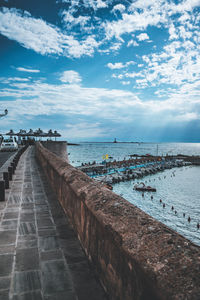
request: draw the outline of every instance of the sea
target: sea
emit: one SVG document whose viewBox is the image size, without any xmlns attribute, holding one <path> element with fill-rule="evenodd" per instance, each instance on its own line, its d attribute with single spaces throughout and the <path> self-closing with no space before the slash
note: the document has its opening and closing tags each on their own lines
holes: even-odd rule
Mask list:
<svg viewBox="0 0 200 300">
<path fill-rule="evenodd" d="M 195 244 L 200 246 L 200 229 L 197 228 L 197 223 L 200 223 L 200 166 L 186 166 L 182 167 L 170 169 L 151 175 L 146 176 L 140 179 L 132 180 L 118 183 L 113 185 L 113 192 L 121 196 L 151 216 L 174 230 L 184 236 Z M 70 163 L 75 167 L 79 166 L 83 163 L 93 162 L 100 163 L 108 156 L 108 160 L 115 160 L 129 159 L 131 155 L 135 154 L 142 155 L 148 154 L 157 155 L 175 155 L 179 154 L 190 155 L 200 155 L 200 143 L 88 143 L 90 142 L 77 145 L 68 145 L 67 150 Z M 157 192 L 153 193 L 141 193 L 133 189 L 135 183 L 142 182 L 156 188 Z M 190 216 L 190 222 L 187 220 Z"/>
</svg>

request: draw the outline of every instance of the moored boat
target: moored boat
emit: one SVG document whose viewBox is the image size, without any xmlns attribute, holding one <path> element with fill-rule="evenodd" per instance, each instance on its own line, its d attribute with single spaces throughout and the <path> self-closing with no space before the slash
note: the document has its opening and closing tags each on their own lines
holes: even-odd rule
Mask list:
<svg viewBox="0 0 200 300">
<path fill-rule="evenodd" d="M 139 184 L 134 185 L 134 189 L 138 191 L 145 191 L 156 192 L 156 188 L 154 188 L 150 186 L 147 186 L 142 182 Z"/>
</svg>

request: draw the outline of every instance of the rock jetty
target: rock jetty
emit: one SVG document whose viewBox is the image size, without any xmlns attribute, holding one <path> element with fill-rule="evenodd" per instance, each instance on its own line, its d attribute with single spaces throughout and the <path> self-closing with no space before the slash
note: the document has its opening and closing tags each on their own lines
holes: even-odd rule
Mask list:
<svg viewBox="0 0 200 300">
<path fill-rule="evenodd" d="M 143 157 L 139 159 L 132 159 L 120 161 L 107 162 L 103 162 L 100 164 L 96 164 L 96 162 L 84 164 L 78 168 L 89 176 L 100 182 L 108 184 L 113 184 L 118 183 L 122 181 L 126 181 L 141 178 L 148 175 L 163 171 L 166 169 L 171 169 L 176 167 L 180 167 L 184 166 L 191 165 L 191 163 L 180 159 L 167 159 L 163 157 L 157 157 L 145 158 Z"/>
</svg>

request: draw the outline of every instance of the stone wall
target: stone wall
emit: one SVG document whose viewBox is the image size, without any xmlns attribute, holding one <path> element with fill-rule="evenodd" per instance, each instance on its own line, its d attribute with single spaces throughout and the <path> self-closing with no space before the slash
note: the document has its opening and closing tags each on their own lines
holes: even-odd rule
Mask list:
<svg viewBox="0 0 200 300">
<path fill-rule="evenodd" d="M 94 265 L 98 275 L 111 300 L 154 300 L 158 299 L 167 300 L 179 299 L 186 300 L 200 300 L 200 247 L 196 246 L 189 241 L 166 226 L 155 220 L 119 196 L 99 185 L 86 175 L 50 152 L 38 143 L 36 146 L 36 152 L 37 158 L 57 195 L 62 206 L 71 221 L 85 251 L 91 261 Z"/>
<path fill-rule="evenodd" d="M 63 160 L 68 162 L 67 144 L 67 142 L 65 141 L 53 141 L 49 140 L 51 141 L 43 141 L 41 142 L 43 146 L 55 154 L 63 159 Z"/>
</svg>

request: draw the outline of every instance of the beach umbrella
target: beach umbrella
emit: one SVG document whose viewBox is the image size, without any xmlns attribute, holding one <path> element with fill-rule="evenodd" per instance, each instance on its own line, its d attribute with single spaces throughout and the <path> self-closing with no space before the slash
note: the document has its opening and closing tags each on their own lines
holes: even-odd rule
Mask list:
<svg viewBox="0 0 200 300">
<path fill-rule="evenodd" d="M 49 136 L 51 140 L 51 137 L 54 137 L 54 132 L 53 134 L 52 129 L 50 129 L 47 134 L 48 138 Z"/>
<path fill-rule="evenodd" d="M 21 143 L 21 138 L 22 136 L 24 141 L 24 139 L 27 135 L 26 130 L 19 129 L 21 130 L 16 134 L 18 137 L 18 142 Z"/>
<path fill-rule="evenodd" d="M 26 130 L 19 129 L 21 130 L 16 134 L 17 136 L 26 137 L 27 135 Z"/>
<path fill-rule="evenodd" d="M 28 133 L 27 131 L 27 136 L 34 136 L 34 133 L 32 129 L 30 129 Z"/>
<path fill-rule="evenodd" d="M 53 134 L 55 135 L 53 136 L 59 137 L 62 135 L 55 130 Z"/>
<path fill-rule="evenodd" d="M 42 131 L 39 127 L 35 132 L 34 130 L 34 136 L 38 137 Z"/>
<path fill-rule="evenodd" d="M 44 137 L 48 137 L 48 133 L 47 133 L 43 131 L 40 133 L 40 136 Z"/>
<path fill-rule="evenodd" d="M 44 130 L 41 130 L 40 128 L 34 132 L 34 136 L 39 137 L 46 137 L 49 135 L 46 133 L 42 131 Z"/>
<path fill-rule="evenodd" d="M 62 135 L 60 134 L 55 130 L 53 134 L 53 135 L 55 138 L 56 141 L 56 137 L 60 137 Z"/>
<path fill-rule="evenodd" d="M 7 133 L 5 134 L 11 136 L 18 135 L 15 133 L 14 132 L 11 128 L 10 131 Z"/>
</svg>

